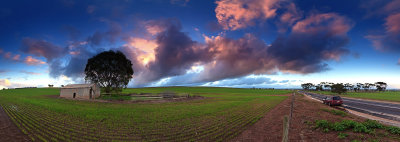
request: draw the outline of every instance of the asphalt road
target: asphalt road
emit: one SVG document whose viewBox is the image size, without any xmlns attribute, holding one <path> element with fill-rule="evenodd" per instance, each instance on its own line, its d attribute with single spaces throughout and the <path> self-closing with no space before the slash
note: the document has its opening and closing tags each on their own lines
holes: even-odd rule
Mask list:
<svg viewBox="0 0 400 142">
<path fill-rule="evenodd" d="M 387 103 L 381 102 L 377 102 L 373 101 L 356 99 L 346 98 L 342 98 L 343 102 L 343 106 L 347 109 L 349 109 L 363 113 L 369 114 L 374 116 L 391 120 L 400 122 L 400 104 Z M 327 96 L 328 95 L 314 94 L 316 93 L 301 92 L 314 98 L 317 99 L 321 100 Z"/>
</svg>

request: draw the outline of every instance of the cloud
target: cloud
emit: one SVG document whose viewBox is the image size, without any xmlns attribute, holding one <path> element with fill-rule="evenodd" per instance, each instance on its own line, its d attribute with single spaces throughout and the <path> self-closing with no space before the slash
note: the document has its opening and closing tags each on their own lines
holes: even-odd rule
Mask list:
<svg viewBox="0 0 400 142">
<path fill-rule="evenodd" d="M 11 58 L 12 54 L 11 52 L 7 52 L 4 54 L 4 58 L 9 59 Z"/>
<path fill-rule="evenodd" d="M 397 7 L 400 7 L 400 0 L 365 0 L 367 1 L 363 1 L 360 5 L 360 7 L 366 11 L 364 18 L 365 18 L 377 17 L 386 16 L 393 13 L 400 12 L 400 9 Z"/>
<path fill-rule="evenodd" d="M 0 86 L 10 86 L 11 84 L 11 82 L 7 79 L 0 79 Z"/>
<path fill-rule="evenodd" d="M 272 74 L 278 71 L 303 74 L 319 72 L 327 70 L 328 66 L 324 61 L 335 60 L 340 60 L 340 57 L 350 52 L 345 47 L 349 40 L 346 34 L 352 26 L 350 21 L 343 17 L 333 13 L 319 14 L 312 15 L 307 18 L 296 23 L 293 27 L 290 34 L 285 37 L 279 37 L 270 46 L 250 33 L 237 40 L 219 36 L 210 38 L 206 36 L 206 44 L 213 53 L 213 60 L 205 65 L 203 71 L 196 80 L 201 81 L 213 81 L 228 78 L 238 77 L 250 74 Z"/>
<path fill-rule="evenodd" d="M 206 43 L 200 43 L 192 40 L 182 29 L 180 22 L 175 19 L 151 20 L 140 23 L 148 35 L 125 37 L 122 39 L 127 43 L 122 46 L 113 50 L 120 50 L 131 60 L 135 73 L 131 85 L 138 86 L 145 86 L 157 84 L 167 85 L 176 84 L 198 84 L 233 78 L 242 77 L 251 74 L 273 74 L 280 71 L 290 73 L 308 74 L 328 70 L 328 65 L 324 62 L 332 60 L 340 60 L 342 56 L 349 52 L 345 47 L 349 40 L 346 33 L 352 28 L 352 22 L 346 18 L 335 13 L 313 14 L 305 18 L 298 18 L 298 11 L 293 4 L 288 4 L 288 10 L 282 13 L 290 13 L 297 16 L 289 16 L 281 21 L 288 23 L 288 33 L 279 37 L 270 44 L 252 34 L 245 34 L 242 38 L 235 39 L 223 36 L 204 36 Z M 87 59 L 105 50 L 98 48 L 88 48 L 107 40 L 105 33 L 112 37 L 114 32 L 105 32 L 100 34 L 101 38 L 92 38 L 97 36 L 99 31 L 91 36 L 82 44 L 78 41 L 67 46 L 68 60 L 54 59 L 49 64 L 50 77 L 59 77 L 63 75 L 73 79 L 76 78 L 82 78 Z M 200 69 L 194 70 L 195 66 Z M 258 80 L 250 80 L 255 82 Z M 120 36 L 113 36 L 117 38 Z"/>
<path fill-rule="evenodd" d="M 14 55 L 10 52 L 6 52 L 8 53 L 4 54 L 4 58 L 8 59 L 15 62 L 23 62 L 27 64 L 28 65 L 36 65 L 45 64 L 45 62 L 34 58 L 32 56 L 28 56 L 23 60 L 19 59 L 21 58 L 21 55 L 20 54 L 16 54 Z"/>
<path fill-rule="evenodd" d="M 1 74 L 9 72 L 8 70 L 0 70 L 0 74 Z"/>
<path fill-rule="evenodd" d="M 393 14 L 386 18 L 386 22 L 385 24 L 386 28 L 386 32 L 389 34 L 396 34 L 394 35 L 400 34 L 400 13 L 395 13 L 397 14 Z"/>
<path fill-rule="evenodd" d="M 252 1 L 244 0 L 218 0 L 216 2 L 217 6 L 215 10 L 216 16 L 219 22 L 225 30 L 235 30 L 243 28 L 254 25 L 256 19 L 266 19 L 274 17 L 276 14 L 277 9 L 276 5 L 279 0 L 250 0 Z"/>
<path fill-rule="evenodd" d="M 36 65 L 45 64 L 46 62 L 36 59 L 31 56 L 27 56 L 24 61 L 24 63 L 28 64 L 29 65 Z"/>
<path fill-rule="evenodd" d="M 373 35 L 375 34 L 365 36 L 365 38 L 369 39 L 372 43 L 375 48 L 376 49 L 380 51 L 387 52 L 393 51 L 396 52 L 400 52 L 400 13 L 396 13 L 389 15 L 385 20 L 385 25 L 384 23 L 385 29 L 385 33 L 383 34 L 379 34 Z"/>
<path fill-rule="evenodd" d="M 271 78 L 261 77 L 242 77 L 240 78 L 230 79 L 226 79 L 217 81 L 204 84 L 206 86 L 215 86 L 226 87 L 243 86 L 259 85 L 264 84 L 262 85 L 270 84 L 274 84 L 279 82 L 277 81 L 269 79 Z"/>
<path fill-rule="evenodd" d="M 265 73 L 274 68 L 274 64 L 271 62 L 269 62 L 270 58 L 267 53 L 269 46 L 251 34 L 247 34 L 242 38 L 236 40 L 220 36 L 210 38 L 206 36 L 206 43 L 213 56 L 212 61 L 208 63 L 204 66 L 204 71 L 199 74 L 197 81 L 213 81 L 226 78 L 230 78 L 237 77 L 253 73 Z"/>
<path fill-rule="evenodd" d="M 21 71 L 19 72 L 24 73 L 30 75 L 41 75 L 41 73 L 32 72 L 26 71 Z"/>
<path fill-rule="evenodd" d="M 20 55 L 18 54 L 16 54 L 13 58 L 12 56 L 12 60 L 17 61 L 21 60 L 20 59 Z"/>
<path fill-rule="evenodd" d="M 154 52 L 154 59 L 146 64 L 144 69 L 147 71 L 139 71 L 135 79 L 135 84 L 140 84 L 158 80 L 164 77 L 180 75 L 185 74 L 187 69 L 191 68 L 194 63 L 204 61 L 208 59 L 209 54 L 205 53 L 208 51 L 202 45 L 194 41 L 185 33 L 181 31 L 181 27 L 180 22 L 172 19 L 166 20 L 154 21 L 150 24 L 156 27 L 160 27 L 160 29 L 164 29 L 164 31 L 158 33 L 154 39 L 155 43 L 151 42 L 143 42 L 145 46 L 151 48 L 148 52 Z M 136 49 L 140 46 L 136 45 L 135 49 L 124 49 L 130 51 L 135 55 L 140 57 L 140 53 Z M 153 45 L 157 45 L 156 49 Z"/>
<path fill-rule="evenodd" d="M 345 47 L 349 41 L 347 33 L 352 27 L 352 23 L 344 17 L 338 15 L 334 13 L 328 13 L 324 14 L 318 14 L 312 15 L 305 19 L 298 22 L 293 26 L 291 34 L 286 37 L 279 37 L 273 42 L 269 51 L 268 52 L 276 63 L 276 65 L 281 71 L 293 73 L 311 73 L 323 71 L 328 69 L 327 64 L 323 61 L 334 60 L 340 60 L 341 56 L 346 54 L 349 52 Z"/>
<path fill-rule="evenodd" d="M 288 3 L 281 2 L 280 6 L 282 11 L 285 11 L 281 14 L 279 15 L 279 19 L 277 23 L 276 21 L 276 25 L 278 28 L 278 32 L 283 33 L 285 32 L 295 24 L 296 22 L 302 18 L 303 12 L 297 8 L 295 4 L 290 2 Z"/>
<path fill-rule="evenodd" d="M 122 31 L 122 27 L 117 23 L 104 20 L 104 22 L 108 23 L 110 27 L 106 32 L 102 32 L 98 31 L 96 32 L 92 35 L 88 37 L 87 37 L 86 41 L 90 44 L 94 46 L 98 46 L 102 44 L 102 42 L 108 41 L 106 42 L 114 43 L 120 35 Z"/>
<path fill-rule="evenodd" d="M 24 53 L 32 54 L 36 56 L 41 56 L 46 58 L 48 60 L 46 61 L 51 61 L 56 58 L 62 57 L 63 56 L 67 53 L 67 49 L 65 48 L 60 47 L 53 44 L 44 40 L 40 40 L 29 38 L 24 38 L 22 41 L 23 45 L 21 49 Z"/>
<path fill-rule="evenodd" d="M 21 87 L 28 86 L 28 85 L 20 83 L 16 83 L 9 81 L 11 80 L 5 79 L 0 79 L 0 89 L 5 88 L 16 88 Z"/>
</svg>

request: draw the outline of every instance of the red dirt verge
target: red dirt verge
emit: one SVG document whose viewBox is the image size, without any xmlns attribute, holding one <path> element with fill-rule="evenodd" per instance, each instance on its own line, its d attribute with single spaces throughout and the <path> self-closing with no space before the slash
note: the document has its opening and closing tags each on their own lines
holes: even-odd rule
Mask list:
<svg viewBox="0 0 400 142">
<path fill-rule="evenodd" d="M 289 141 L 314 142 L 314 141 L 323 142 L 332 142 L 351 141 L 355 140 L 362 141 L 385 141 L 383 142 L 399 141 L 400 139 L 398 135 L 391 134 L 382 129 L 378 129 L 372 134 L 352 132 L 352 130 L 323 132 L 320 128 L 316 129 L 315 124 L 315 120 L 326 120 L 330 122 L 339 122 L 343 120 L 351 120 L 359 122 L 364 122 L 366 119 L 345 112 L 345 116 L 332 114 L 331 110 L 336 110 L 336 109 L 310 99 L 302 95 L 296 95 L 295 100 L 292 119 L 290 122 L 289 137 Z M 289 97 L 266 114 L 266 115 L 253 125 L 230 141 L 239 142 L 241 141 L 246 142 L 259 142 L 263 141 L 274 142 L 278 142 L 282 141 L 283 129 L 283 120 L 285 115 L 289 115 L 290 111 L 290 103 L 293 97 Z M 338 138 L 339 133 L 346 134 L 346 138 Z"/>
<path fill-rule="evenodd" d="M 0 107 L 0 141 L 3 142 L 26 142 L 30 141 L 29 137 L 21 132 L 21 131 L 11 120 L 5 112 L 1 106 Z"/>
</svg>

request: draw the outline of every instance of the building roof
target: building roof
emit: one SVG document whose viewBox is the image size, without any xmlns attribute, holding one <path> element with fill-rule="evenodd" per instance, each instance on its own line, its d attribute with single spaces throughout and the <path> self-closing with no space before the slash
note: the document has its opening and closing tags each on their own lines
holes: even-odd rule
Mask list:
<svg viewBox="0 0 400 142">
<path fill-rule="evenodd" d="M 67 88 L 89 88 L 95 85 L 96 84 L 69 84 L 67 85 L 61 88 L 69 89 Z"/>
</svg>

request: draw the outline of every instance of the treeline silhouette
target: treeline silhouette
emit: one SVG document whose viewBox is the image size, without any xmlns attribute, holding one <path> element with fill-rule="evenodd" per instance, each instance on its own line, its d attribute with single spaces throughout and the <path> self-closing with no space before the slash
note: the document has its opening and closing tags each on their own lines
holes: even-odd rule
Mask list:
<svg viewBox="0 0 400 142">
<path fill-rule="evenodd" d="M 347 83 L 338 83 L 326 82 L 322 82 L 318 84 L 307 83 L 301 84 L 301 87 L 305 90 L 325 91 L 330 91 L 341 94 L 347 91 L 352 91 L 356 92 L 363 91 L 367 92 L 370 91 L 386 91 L 387 85 L 388 87 L 387 83 L 383 82 L 367 83 L 357 83 L 353 84 Z"/>
</svg>

